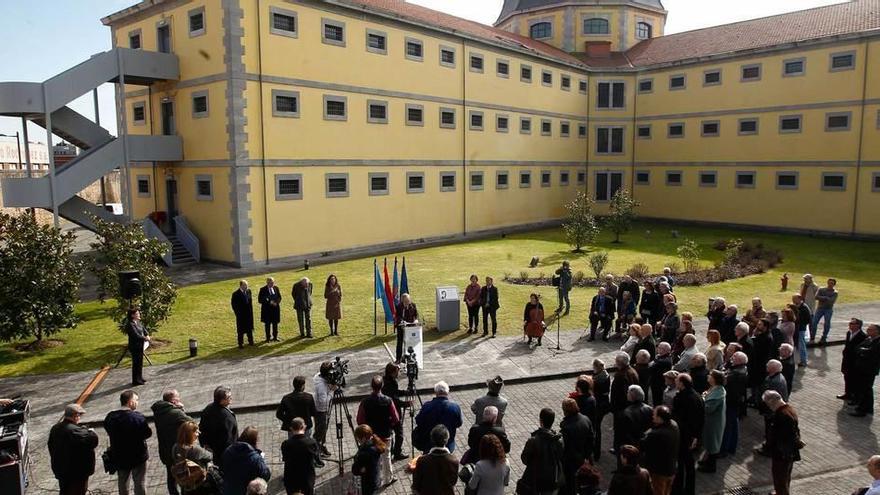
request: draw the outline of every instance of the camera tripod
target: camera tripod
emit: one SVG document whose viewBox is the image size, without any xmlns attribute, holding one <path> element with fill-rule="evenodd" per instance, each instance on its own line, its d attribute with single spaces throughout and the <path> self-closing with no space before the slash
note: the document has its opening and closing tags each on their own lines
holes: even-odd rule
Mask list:
<svg viewBox="0 0 880 495">
<path fill-rule="evenodd" d="M 346 459 L 344 455 L 343 444 L 343 414 L 347 422 L 354 439 L 355 426 L 345 397 L 344 388 L 341 386 L 335 390 L 331 399 L 327 420 L 329 426 L 331 419 L 335 419 L 335 429 L 337 444 L 337 459 L 328 459 L 329 461 L 338 463 L 339 469 L 339 475 L 343 476 L 345 472 L 344 466 L 344 462 L 352 457 Z"/>
<path fill-rule="evenodd" d="M 404 408 L 408 409 L 408 411 L 410 422 L 410 432 L 414 431 L 415 423 L 414 425 L 415 409 L 415 401 L 418 401 L 420 409 L 422 407 L 423 403 L 422 399 L 416 387 L 416 380 L 414 377 L 408 376 L 408 381 L 407 388 L 403 396 L 404 401 L 402 403 Z M 411 457 L 414 457 L 414 445 L 411 438 L 410 443 Z"/>
</svg>

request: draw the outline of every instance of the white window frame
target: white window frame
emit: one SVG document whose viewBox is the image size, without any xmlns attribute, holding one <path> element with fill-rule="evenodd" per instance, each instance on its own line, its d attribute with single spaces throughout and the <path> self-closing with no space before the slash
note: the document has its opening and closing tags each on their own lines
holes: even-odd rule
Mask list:
<svg viewBox="0 0 880 495">
<path fill-rule="evenodd" d="M 507 59 L 496 59 L 496 75 L 501 78 L 508 79 L 510 75 L 510 61 Z M 500 71 L 502 65 L 506 66 L 506 74 Z"/>
<path fill-rule="evenodd" d="M 594 186 L 592 192 L 592 198 L 598 203 L 609 203 L 613 198 L 615 194 L 621 190 L 625 189 L 625 172 L 618 170 L 602 170 L 594 172 Z M 601 175 L 607 176 L 606 181 L 605 195 L 607 199 L 598 199 L 598 193 L 597 189 L 598 183 L 598 177 Z M 616 191 L 612 192 L 612 177 L 619 174 L 620 178 L 620 188 Z"/>
<path fill-rule="evenodd" d="M 496 132 L 503 133 L 509 133 L 510 122 L 510 118 L 508 114 L 496 114 Z M 500 125 L 501 118 L 506 120 L 506 126 L 502 128 Z"/>
<path fill-rule="evenodd" d="M 847 187 L 847 172 L 822 172 L 820 181 L 821 191 L 829 191 L 842 192 L 846 191 Z M 842 179 L 843 185 L 839 187 L 835 186 L 827 186 L 825 183 L 826 177 L 841 177 Z"/>
<path fill-rule="evenodd" d="M 711 69 L 703 71 L 703 86 L 706 87 L 717 86 L 722 85 L 723 81 L 723 71 L 720 67 L 715 69 Z M 707 77 L 711 74 L 715 74 L 716 72 L 718 75 L 718 82 L 708 82 Z"/>
<path fill-rule="evenodd" d="M 457 58 L 456 48 L 451 46 L 444 45 L 440 45 L 439 54 L 439 64 L 444 67 L 451 68 L 456 68 Z M 452 62 L 447 62 L 443 60 L 444 52 L 452 54 Z"/>
<path fill-rule="evenodd" d="M 806 57 L 799 57 L 795 58 L 783 60 L 782 69 L 782 77 L 797 77 L 804 76 L 806 72 L 806 64 L 807 62 Z M 800 61 L 801 65 L 801 71 L 797 72 L 789 73 L 787 71 L 788 65 L 791 63 L 795 63 Z"/>
<path fill-rule="evenodd" d="M 686 134 L 686 127 L 685 122 L 671 122 L 667 124 L 667 139 L 683 139 Z M 681 134 L 675 135 L 672 134 L 672 127 L 680 126 L 682 130 Z"/>
<path fill-rule="evenodd" d="M 560 137 L 561 137 L 565 138 L 570 137 L 571 129 L 571 125 L 570 121 L 568 121 L 562 120 L 564 121 L 560 121 Z"/>
<path fill-rule="evenodd" d="M 546 137 L 552 136 L 552 119 L 541 119 L 541 127 L 540 131 L 542 136 L 548 136 Z"/>
<path fill-rule="evenodd" d="M 637 81 L 637 90 L 639 94 L 649 94 L 654 92 L 654 78 L 642 78 Z M 642 86 L 643 83 L 650 83 L 650 89 L 643 89 Z"/>
<path fill-rule="evenodd" d="M 620 80 L 605 80 L 597 82 L 596 101 L 596 108 L 602 110 L 608 111 L 613 110 L 625 110 L 627 106 L 626 81 Z M 602 84 L 609 84 L 608 95 L 608 106 L 606 107 L 600 106 L 600 90 L 597 88 L 600 88 Z M 614 89 L 617 84 L 623 84 L 623 95 L 622 106 L 618 107 L 614 106 L 615 95 L 616 93 Z"/>
<path fill-rule="evenodd" d="M 687 74 L 681 73 L 679 74 L 674 74 L 669 76 L 669 80 L 668 89 L 670 91 L 679 91 L 687 89 Z M 680 78 L 682 79 L 682 86 L 673 86 L 673 81 Z"/>
<path fill-rule="evenodd" d="M 833 53 L 829 55 L 829 72 L 839 72 L 846 71 L 855 70 L 856 66 L 856 59 L 857 55 L 855 50 Z M 851 65 L 840 67 L 835 68 L 834 63 L 835 59 L 841 57 L 851 57 Z"/>
<path fill-rule="evenodd" d="M 404 44 L 404 54 L 406 59 L 417 62 L 424 62 L 424 42 L 418 38 L 410 37 L 405 37 Z M 410 45 L 418 46 L 419 48 L 420 55 L 413 55 L 409 53 L 409 49 Z"/>
<path fill-rule="evenodd" d="M 439 174 L 439 188 L 440 192 L 455 192 L 457 185 L 457 175 L 455 171 L 440 171 Z M 453 181 L 453 186 L 444 186 L 443 183 L 444 178 L 449 178 L 447 177 L 452 177 Z"/>
<path fill-rule="evenodd" d="M 739 119 L 737 124 L 738 136 L 750 136 L 759 134 L 760 126 L 760 119 L 757 117 L 751 117 Z M 755 122 L 755 131 L 742 131 L 742 122 Z"/>
<path fill-rule="evenodd" d="M 425 192 L 425 172 L 406 172 L 406 185 L 408 194 L 420 194 Z M 411 187 L 410 178 L 421 177 L 421 186 L 423 187 L 417 188 Z"/>
<path fill-rule="evenodd" d="M 300 93 L 297 91 L 292 91 L 276 89 L 272 89 L 271 96 L 272 94 L 272 113 L 273 117 L 292 118 L 300 118 L 301 102 Z M 278 97 L 296 98 L 296 112 L 289 112 L 277 110 L 277 101 Z"/>
<path fill-rule="evenodd" d="M 390 182 L 389 173 L 385 172 L 369 172 L 368 175 L 368 196 L 385 196 L 390 194 Z M 385 190 L 375 190 L 373 187 L 373 179 L 385 179 Z"/>
<path fill-rule="evenodd" d="M 797 190 L 799 187 L 799 171 L 777 171 L 775 175 L 775 185 L 777 190 Z M 780 184 L 780 178 L 783 176 L 793 176 L 795 181 L 795 185 L 784 185 Z"/>
<path fill-rule="evenodd" d="M 596 144 L 595 153 L 598 155 L 622 155 L 626 153 L 626 126 L 614 125 L 610 126 L 606 125 L 595 126 L 596 136 Z M 608 151 L 603 152 L 599 151 L 599 132 L 603 129 L 608 129 Z M 613 135 L 615 130 L 620 130 L 622 134 L 621 143 L 621 151 L 613 151 Z"/>
<path fill-rule="evenodd" d="M 520 64 L 520 81 L 525 83 L 532 84 L 534 76 L 534 72 L 532 66 L 527 64 Z M 528 77 L 525 78 L 524 71 L 528 71 Z"/>
<path fill-rule="evenodd" d="M 483 131 L 485 126 L 485 117 L 484 112 L 480 111 L 471 110 L 469 113 L 468 120 L 469 130 L 474 131 Z M 479 117 L 480 122 L 479 126 L 474 125 L 474 121 L 473 121 L 475 117 Z"/>
<path fill-rule="evenodd" d="M 338 198 L 349 197 L 351 186 L 348 173 L 325 173 L 325 198 Z M 345 179 L 345 191 L 330 191 L 330 180 Z"/>
<path fill-rule="evenodd" d="M 541 170 L 540 175 L 540 184 L 542 188 L 552 187 L 552 170 Z M 547 180 L 545 181 L 545 177 Z"/>
<path fill-rule="evenodd" d="M 439 127 L 445 129 L 455 129 L 457 120 L 456 113 L 456 109 L 451 107 L 441 107 L 439 110 Z M 449 124 L 443 122 L 443 116 L 447 113 L 451 113 L 453 118 L 453 123 Z M 407 119 L 408 117 L 408 110 L 407 112 Z"/>
<path fill-rule="evenodd" d="M 335 95 L 329 95 L 325 94 L 323 97 L 323 119 L 326 121 L 348 121 L 349 110 L 347 96 Z M 330 115 L 328 112 L 328 103 L 342 103 L 344 106 L 344 115 Z"/>
<path fill-rule="evenodd" d="M 553 72 L 549 70 L 542 69 L 541 76 L 541 82 L 542 86 L 549 87 L 553 87 Z M 546 80 L 547 77 L 549 77 L 549 81 Z"/>
<path fill-rule="evenodd" d="M 424 106 L 419 104 L 411 104 L 407 103 L 409 104 L 405 104 L 405 116 L 406 126 L 420 127 L 424 127 L 425 123 L 425 119 Z M 421 110 L 421 121 L 410 120 L 410 110 Z"/>
<path fill-rule="evenodd" d="M 143 175 L 137 175 L 136 180 L 136 188 L 137 196 L 146 198 L 151 197 L 152 190 L 150 176 L 145 174 Z M 141 192 L 140 186 L 142 183 L 146 183 L 146 192 Z"/>
<path fill-rule="evenodd" d="M 365 46 L 367 52 L 377 54 L 384 55 L 388 55 L 388 36 L 386 32 L 368 28 L 365 31 Z M 370 45 L 370 41 L 371 37 L 381 38 L 383 40 L 384 48 L 378 48 Z"/>
<path fill-rule="evenodd" d="M 532 127 L 532 118 L 528 117 L 520 117 L 520 134 L 531 135 L 533 130 Z M 528 129 L 524 129 L 524 123 L 528 123 Z"/>
<path fill-rule="evenodd" d="M 388 101 L 382 100 L 367 100 L 367 122 L 373 124 L 388 124 L 389 120 L 389 105 Z M 372 116 L 371 111 L 373 106 L 380 107 L 384 107 L 385 111 L 385 118 L 377 118 Z"/>
<path fill-rule="evenodd" d="M 755 189 L 757 186 L 757 171 L 735 171 L 735 188 L 740 189 Z M 740 177 L 746 177 L 751 175 L 752 179 L 752 184 L 740 184 Z"/>
<path fill-rule="evenodd" d="M 588 81 L 585 79 L 579 79 L 578 82 L 578 93 L 586 95 L 588 91 Z"/>
<path fill-rule="evenodd" d="M 275 190 L 275 201 L 298 200 L 303 199 L 303 183 L 302 174 L 274 174 Z M 290 194 L 282 194 L 280 185 L 282 181 L 299 181 L 299 192 Z"/>
<path fill-rule="evenodd" d="M 209 174 L 199 174 L 195 176 L 195 189 L 196 197 L 197 201 L 213 201 L 213 195 L 214 191 L 213 184 L 213 176 Z M 209 186 L 210 193 L 206 195 L 201 194 L 199 188 L 199 184 L 202 182 L 207 182 Z"/>
<path fill-rule="evenodd" d="M 803 115 L 798 114 L 796 115 L 780 115 L 779 120 L 778 129 L 780 134 L 798 134 L 803 132 L 803 128 L 804 124 L 803 119 Z M 783 121 L 790 119 L 798 119 L 799 125 L 797 129 L 783 129 Z"/>
<path fill-rule="evenodd" d="M 484 73 L 485 69 L 485 58 L 483 54 L 475 52 L 470 52 L 468 59 L 468 68 L 470 72 L 479 73 Z M 474 60 L 480 60 L 480 68 L 475 68 L 473 65 Z"/>
<path fill-rule="evenodd" d="M 338 20 L 327 18 L 321 18 L 321 33 L 322 43 L 324 44 L 341 47 L 345 47 L 347 38 L 346 23 Z M 326 37 L 326 26 L 337 27 L 341 29 L 342 35 L 342 39 L 340 40 L 331 39 Z"/>
<path fill-rule="evenodd" d="M 201 6 L 194 9 L 189 10 L 187 14 L 187 28 L 190 38 L 192 38 L 204 35 L 206 32 L 207 20 L 204 6 Z M 202 28 L 194 30 L 192 28 L 192 21 L 193 17 L 197 16 L 200 15 L 202 22 Z"/>
<path fill-rule="evenodd" d="M 298 13 L 295 11 L 289 10 L 274 6 L 270 6 L 269 30 L 270 34 L 278 35 L 293 38 L 298 38 L 299 28 L 299 24 Z M 274 19 L 276 15 L 294 18 L 294 30 L 290 31 L 276 28 L 275 26 Z"/>
<path fill-rule="evenodd" d="M 566 91 L 571 91 L 571 76 L 566 74 L 561 74 L 560 77 L 560 86 L 561 90 Z"/>
<path fill-rule="evenodd" d="M 518 184 L 520 189 L 526 189 L 531 188 L 532 184 L 532 175 L 531 170 L 521 170 L 518 174 Z M 528 180 L 524 181 L 524 178 Z"/>
<path fill-rule="evenodd" d="M 707 120 L 705 121 L 701 121 L 701 137 L 720 137 L 721 133 L 721 120 Z M 712 133 L 707 133 L 705 129 L 705 125 L 712 125 L 712 124 L 716 125 L 716 132 Z"/>
<path fill-rule="evenodd" d="M 740 66 L 740 82 L 756 82 L 762 80 L 763 70 L 761 62 L 755 64 L 747 64 Z M 749 78 L 745 77 L 745 71 L 749 69 L 757 69 L 759 74 L 755 77 Z"/>
<path fill-rule="evenodd" d="M 495 186 L 496 190 L 502 190 L 509 189 L 510 184 L 509 183 L 509 179 L 510 181 L 509 175 L 510 175 L 508 170 L 499 170 L 495 173 L 496 177 Z M 505 177 L 506 184 L 500 184 L 499 179 L 501 176 Z"/>
<path fill-rule="evenodd" d="M 209 93 L 207 89 L 203 90 L 192 92 L 190 96 L 191 110 L 191 114 L 193 119 L 207 118 L 209 116 L 210 106 Z M 205 98 L 205 111 L 196 111 L 196 98 Z"/>
<path fill-rule="evenodd" d="M 470 171 L 469 174 L 469 191 L 480 191 L 484 190 L 485 184 L 485 179 L 483 171 Z M 480 180 L 480 184 L 474 184 L 474 178 L 479 176 Z"/>
<path fill-rule="evenodd" d="M 825 132 L 843 132 L 850 131 L 852 127 L 852 112 L 831 112 L 825 114 Z M 847 117 L 847 125 L 844 127 L 830 127 L 830 120 L 834 117 Z"/>
</svg>

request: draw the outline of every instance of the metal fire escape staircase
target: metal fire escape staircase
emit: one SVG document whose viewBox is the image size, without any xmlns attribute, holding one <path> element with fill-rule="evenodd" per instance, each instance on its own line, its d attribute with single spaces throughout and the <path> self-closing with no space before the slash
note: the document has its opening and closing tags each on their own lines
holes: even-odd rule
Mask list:
<svg viewBox="0 0 880 495">
<path fill-rule="evenodd" d="M 83 150 L 77 158 L 57 168 L 51 166 L 48 175 L 30 178 L 2 178 L 3 205 L 9 207 L 32 207 L 56 211 L 58 215 L 93 231 L 92 216 L 113 221 L 123 221 L 125 217 L 116 215 L 78 196 L 82 190 L 116 168 L 126 168 L 130 162 L 179 161 L 183 159 L 181 138 L 177 136 L 127 135 L 123 125 L 119 137 L 112 136 L 108 131 L 67 106 L 70 102 L 108 82 L 129 85 L 150 85 L 156 82 L 180 79 L 178 60 L 176 55 L 123 48 L 117 48 L 96 55 L 84 62 L 41 83 L 0 82 L 0 115 L 22 117 L 45 128 Z M 124 174 L 123 194 L 130 194 L 128 176 Z"/>
</svg>

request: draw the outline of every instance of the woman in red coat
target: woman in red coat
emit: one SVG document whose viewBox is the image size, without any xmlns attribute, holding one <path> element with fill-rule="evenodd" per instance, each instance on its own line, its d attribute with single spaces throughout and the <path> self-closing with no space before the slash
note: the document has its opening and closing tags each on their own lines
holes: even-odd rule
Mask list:
<svg viewBox="0 0 880 495">
<path fill-rule="evenodd" d="M 540 296 L 533 292 L 530 296 L 530 301 L 526 305 L 524 311 L 524 332 L 528 339 L 528 344 L 531 344 L 533 338 L 538 338 L 537 345 L 542 345 L 542 337 L 545 331 L 544 324 L 544 312 L 542 304 L 539 302 Z"/>
</svg>

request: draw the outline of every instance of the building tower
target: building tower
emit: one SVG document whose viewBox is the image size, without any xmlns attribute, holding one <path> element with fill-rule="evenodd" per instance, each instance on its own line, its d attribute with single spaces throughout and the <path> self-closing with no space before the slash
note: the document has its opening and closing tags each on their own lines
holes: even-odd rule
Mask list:
<svg viewBox="0 0 880 495">
<path fill-rule="evenodd" d="M 573 54 L 602 51 L 623 52 L 641 41 L 663 35 L 667 14 L 660 0 L 505 0 L 501 13 L 495 24 L 498 28 L 541 41 Z"/>
</svg>

